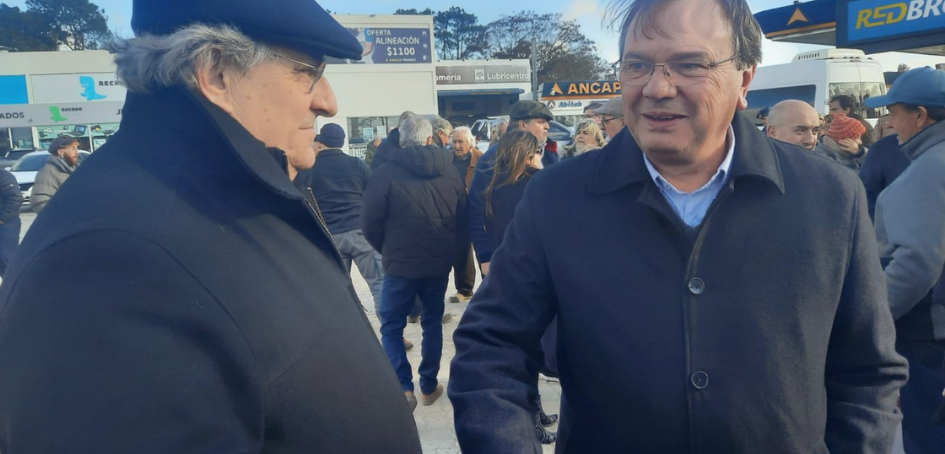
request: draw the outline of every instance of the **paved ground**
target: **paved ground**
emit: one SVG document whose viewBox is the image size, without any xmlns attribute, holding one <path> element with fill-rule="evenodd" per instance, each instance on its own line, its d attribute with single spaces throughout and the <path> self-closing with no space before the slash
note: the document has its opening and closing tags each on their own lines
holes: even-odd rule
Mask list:
<svg viewBox="0 0 945 454">
<path fill-rule="evenodd" d="M 453 410 L 445 393 L 434 405 L 427 407 L 419 405 L 414 413 L 423 448 L 424 454 L 460 454 L 453 424 Z M 453 333 L 461 316 L 465 310 L 467 303 L 450 303 L 446 302 L 446 311 L 454 315 L 454 320 L 444 327 L 444 348 L 439 380 L 446 388 L 449 378 L 449 366 L 455 351 L 452 339 Z M 557 382 L 540 381 L 539 388 L 545 410 L 550 413 L 557 413 L 560 403 L 560 388 Z M 372 297 L 369 288 L 356 270 L 352 275 L 355 288 L 368 311 L 368 315 L 379 338 L 379 323 L 373 311 Z M 419 343 L 421 332 L 419 324 L 408 324 L 404 335 L 416 343 L 416 347 L 408 353 L 408 359 L 414 367 L 413 371 L 415 378 L 420 360 Z M 25 211 L 21 216 L 24 236 L 36 215 Z M 903 454 L 901 437 L 898 433 L 892 454 Z M 553 454 L 555 445 L 544 445 L 543 454 Z M 452 276 L 451 278 L 448 295 L 453 293 Z M 480 279 L 477 275 L 477 285 Z"/>
</svg>

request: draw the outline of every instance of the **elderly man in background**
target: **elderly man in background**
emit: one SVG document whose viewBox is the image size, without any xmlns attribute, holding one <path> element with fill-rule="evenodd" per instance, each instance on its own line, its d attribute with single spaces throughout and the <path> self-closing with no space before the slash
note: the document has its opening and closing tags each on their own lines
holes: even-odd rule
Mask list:
<svg viewBox="0 0 945 454">
<path fill-rule="evenodd" d="M 625 126 L 623 115 L 622 98 L 618 96 L 609 100 L 596 110 L 600 117 L 600 121 L 609 140 L 615 137 Z"/>
<path fill-rule="evenodd" d="M 876 234 L 885 269 L 885 278 L 892 315 L 896 321 L 897 349 L 909 362 L 909 381 L 901 391 L 903 419 L 902 427 L 905 452 L 911 454 L 941 453 L 945 447 L 945 426 L 935 426 L 932 417 L 938 406 L 943 404 L 942 391 L 945 386 L 945 268 L 945 72 L 926 67 L 911 70 L 899 76 L 886 95 L 869 98 L 865 103 L 868 108 L 888 107 L 890 114 L 889 122 L 898 135 L 899 150 L 913 162 L 878 197 L 875 213 Z"/>
<path fill-rule="evenodd" d="M 483 154 L 475 145 L 475 138 L 469 127 L 459 127 L 454 130 L 452 137 L 453 164 L 468 193 L 479 160 Z M 476 276 L 475 262 L 472 251 L 471 243 L 459 253 L 454 264 L 454 282 L 457 292 L 449 298 L 449 302 L 456 303 L 468 301 L 472 297 Z"/>
<path fill-rule="evenodd" d="M 543 362 L 539 340 L 556 315 L 558 370 L 563 394 L 557 453 L 889 453 L 900 420 L 895 395 L 906 380 L 907 364 L 895 351 L 895 332 L 882 284 L 882 274 L 861 183 L 853 173 L 786 143 L 768 139 L 741 111 L 747 107 L 747 93 L 761 55 L 762 33 L 745 0 L 639 0 L 631 2 L 622 29 L 620 77 L 628 134 L 620 134 L 604 148 L 540 171 L 529 185 L 498 249 L 492 254 L 490 274 L 472 300 L 453 338 L 456 348 L 449 387 L 459 442 L 464 454 L 538 453 L 532 408 L 537 373 Z"/>
<path fill-rule="evenodd" d="M 357 41 L 313 0 L 244 0 L 223 5 L 209 0 L 135 0 L 131 24 L 136 37 L 113 45 L 118 76 L 128 90 L 120 131 L 75 173 L 29 231 L 0 288 L 0 365 L 0 449 L 4 454 L 81 452 L 136 453 L 421 453 L 417 430 L 394 375 L 356 298 L 349 275 L 311 194 L 292 185 L 297 173 L 314 165 L 315 117 L 335 115 L 338 105 L 324 73 L 326 57 L 359 58 L 362 50 Z"/>
<path fill-rule="evenodd" d="M 807 103 L 799 100 L 786 100 L 780 102 L 771 108 L 767 121 L 766 134 L 771 138 L 796 145 L 811 151 L 817 147 L 820 130 L 820 119 L 815 109 Z"/>
</svg>

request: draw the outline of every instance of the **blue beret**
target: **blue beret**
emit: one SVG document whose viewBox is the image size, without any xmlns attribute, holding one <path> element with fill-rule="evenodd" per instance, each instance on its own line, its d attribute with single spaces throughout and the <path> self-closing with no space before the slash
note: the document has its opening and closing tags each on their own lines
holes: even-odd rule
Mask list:
<svg viewBox="0 0 945 454">
<path fill-rule="evenodd" d="M 136 37 L 145 34 L 168 35 L 190 24 L 199 23 L 210 25 L 232 25 L 248 36 L 263 43 L 280 46 L 320 59 L 326 56 L 359 60 L 362 55 L 362 48 L 356 38 L 313 0 L 228 0 L 224 1 L 202 0 L 134 0 L 131 25 Z"/>
</svg>

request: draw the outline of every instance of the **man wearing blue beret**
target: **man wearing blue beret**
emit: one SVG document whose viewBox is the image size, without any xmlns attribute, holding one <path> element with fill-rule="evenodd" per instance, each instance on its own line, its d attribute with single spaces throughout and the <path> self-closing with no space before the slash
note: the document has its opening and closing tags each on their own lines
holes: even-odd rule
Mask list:
<svg viewBox="0 0 945 454">
<path fill-rule="evenodd" d="M 356 40 L 313 0 L 231 0 L 223 4 L 206 0 L 134 0 L 132 26 L 136 37 L 113 44 L 118 76 L 128 90 L 120 131 L 74 174 L 33 225 L 2 281 L 0 300 L 0 449 L 4 454 L 101 453 L 167 454 L 210 453 L 421 453 L 417 429 L 398 382 L 358 301 L 346 268 L 312 193 L 292 184 L 299 171 L 313 166 L 316 116 L 333 117 L 338 106 L 324 73 L 326 57 L 358 59 L 363 50 Z"/>
<path fill-rule="evenodd" d="M 943 364 L 945 353 L 945 175 L 945 72 L 924 66 L 901 74 L 886 95 L 868 98 L 865 103 L 868 108 L 888 107 L 890 115 L 889 122 L 898 134 L 899 150 L 912 161 L 908 168 L 878 196 L 875 213 L 875 223 L 880 255 L 885 266 L 884 273 L 891 311 L 896 324 L 896 348 L 909 362 L 909 382 L 901 389 L 902 423 L 904 449 L 907 454 L 941 453 L 945 448 L 945 427 L 935 425 L 933 416 L 940 405 L 945 405 L 942 394 L 945 383 Z"/>
</svg>

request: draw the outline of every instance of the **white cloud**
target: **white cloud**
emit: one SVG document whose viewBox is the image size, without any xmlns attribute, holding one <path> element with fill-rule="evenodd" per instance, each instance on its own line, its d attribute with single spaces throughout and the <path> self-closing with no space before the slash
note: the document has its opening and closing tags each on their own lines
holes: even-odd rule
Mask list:
<svg viewBox="0 0 945 454">
<path fill-rule="evenodd" d="M 597 1 L 589 0 L 576 0 L 565 7 L 562 13 L 563 18 L 567 20 L 583 18 L 590 15 L 598 20 L 602 20 L 605 10 Z"/>
</svg>

